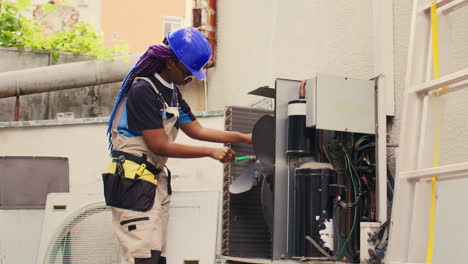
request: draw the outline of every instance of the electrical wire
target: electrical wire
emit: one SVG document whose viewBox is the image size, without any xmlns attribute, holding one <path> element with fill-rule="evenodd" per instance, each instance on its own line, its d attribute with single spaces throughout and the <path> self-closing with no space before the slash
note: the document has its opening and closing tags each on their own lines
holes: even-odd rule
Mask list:
<svg viewBox="0 0 468 264">
<path fill-rule="evenodd" d="M 375 190 L 374 192 L 372 186 L 376 184 L 375 183 L 372 179 L 368 179 L 367 174 L 361 176 L 361 178 L 368 190 L 368 195 L 367 195 L 370 199 L 370 210 L 365 211 L 369 213 L 368 216 L 370 220 L 371 221 L 375 221 L 376 210 L 375 203 Z M 359 158 L 356 165 L 360 172 L 363 168 L 363 162 L 365 162 L 366 152 L 363 152 L 361 156 Z M 366 164 L 371 167 L 372 169 L 372 164 Z M 374 172 L 375 174 L 375 169 Z M 372 182 L 373 184 L 370 183 Z"/>
<path fill-rule="evenodd" d="M 357 218 L 357 208 L 354 208 L 354 215 L 353 224 L 347 238 L 335 256 L 335 260 L 338 260 L 341 256 L 343 250 L 349 241 L 349 239 L 350 239 L 355 227 Z M 356 199 L 357 199 L 356 194 L 356 187 L 353 176 L 352 177 L 352 172 L 349 165 L 348 161 L 350 162 L 349 158 L 346 155 L 345 160 L 345 166 L 348 170 L 351 176 L 351 178 L 350 176 L 352 182 L 355 198 Z"/>
<path fill-rule="evenodd" d="M 368 135 L 364 135 L 362 136 L 358 139 L 354 145 L 355 148 L 357 148 L 365 141 L 370 137 Z"/>
<path fill-rule="evenodd" d="M 359 173 L 362 169 L 363 161 L 364 163 L 366 154 L 364 153 L 359 157 L 357 167 L 352 161 L 350 155 L 343 145 L 336 140 L 332 140 L 327 147 L 331 148 L 331 153 L 328 152 L 324 145 L 321 145 L 325 156 L 328 161 L 333 167 L 337 173 L 344 174 L 348 174 L 352 184 L 353 190 L 354 201 L 350 201 L 346 203 L 342 201 L 336 201 L 335 208 L 339 206 L 345 209 L 354 210 L 353 222 L 350 230 L 345 240 L 334 256 L 335 261 L 340 259 L 343 255 L 345 248 L 349 255 L 354 255 L 350 251 L 350 247 L 347 247 L 356 227 L 359 207 L 357 206 L 360 204 L 363 191 L 361 181 L 362 180 L 369 191 L 369 196 L 366 195 L 363 202 L 366 209 L 368 207 L 370 198 L 370 205 L 369 214 L 372 219 L 375 196 L 373 198 L 371 187 L 365 175 Z M 349 147 L 357 153 L 367 148 L 375 146 L 375 142 L 370 142 L 364 143 L 369 140 L 369 135 L 363 135 L 357 140 L 355 144 L 350 144 Z M 344 167 L 343 169 L 338 169 L 336 165 L 336 157 L 333 150 L 337 150 L 338 149 L 343 153 Z"/>
<path fill-rule="evenodd" d="M 349 162 L 350 167 L 355 173 L 357 181 L 358 179 L 359 186 L 359 190 L 362 190 L 362 186 L 361 186 L 359 174 L 358 174 L 351 161 L 350 155 L 348 153 L 342 145 L 341 148 L 347 158 Z"/>
<path fill-rule="evenodd" d="M 360 203 L 360 199 L 362 196 L 362 189 L 361 180 L 359 175 L 353 165 L 351 161 L 350 155 L 348 153 L 345 148 L 341 145 L 340 144 L 341 149 L 345 155 L 346 161 L 345 159 L 347 166 L 348 166 L 351 178 L 355 178 L 358 184 L 358 188 L 357 193 L 355 189 L 355 194 L 356 198 L 354 202 L 350 204 L 352 205 L 350 206 L 356 206 Z M 354 171 L 355 174 L 353 175 L 352 171 Z"/>
<path fill-rule="evenodd" d="M 375 143 L 373 142 L 374 143 L 369 143 L 359 147 L 355 148 L 357 150 L 362 150 L 369 147 L 375 147 Z"/>
<path fill-rule="evenodd" d="M 332 166 L 336 171 L 336 167 L 333 162 L 330 158 L 328 154 L 328 152 L 324 146 L 322 143 L 322 146 L 325 153 L 325 155 L 328 161 Z"/>
</svg>

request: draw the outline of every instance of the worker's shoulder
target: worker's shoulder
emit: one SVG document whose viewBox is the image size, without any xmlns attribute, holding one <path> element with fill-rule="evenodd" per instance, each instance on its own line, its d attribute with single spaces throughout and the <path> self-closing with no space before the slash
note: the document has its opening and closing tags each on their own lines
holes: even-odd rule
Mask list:
<svg viewBox="0 0 468 264">
<path fill-rule="evenodd" d="M 132 90 L 133 88 L 144 87 L 152 87 L 150 83 L 151 80 L 143 79 L 136 79 L 133 84 L 132 86 Z"/>
<path fill-rule="evenodd" d="M 147 96 L 152 97 L 156 96 L 156 94 L 153 89 L 151 85 L 147 81 L 140 79 L 134 83 L 129 91 L 128 95 L 131 96 Z"/>
</svg>

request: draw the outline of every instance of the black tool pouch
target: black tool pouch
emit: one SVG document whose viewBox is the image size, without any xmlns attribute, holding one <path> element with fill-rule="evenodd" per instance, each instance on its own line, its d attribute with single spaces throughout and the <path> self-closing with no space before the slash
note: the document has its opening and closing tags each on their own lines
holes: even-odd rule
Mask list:
<svg viewBox="0 0 468 264">
<path fill-rule="evenodd" d="M 104 192 L 105 200 L 107 205 L 124 209 L 144 212 L 149 210 L 153 206 L 157 185 L 145 180 L 127 178 L 123 176 L 111 173 L 104 173 L 102 174 L 104 185 Z"/>
<path fill-rule="evenodd" d="M 104 187 L 104 195 L 106 203 L 109 206 L 130 210 L 145 212 L 153 207 L 157 185 L 148 181 L 137 178 L 128 178 L 124 176 L 123 170 L 120 162 L 118 161 L 116 173 L 103 173 L 102 175 Z"/>
</svg>

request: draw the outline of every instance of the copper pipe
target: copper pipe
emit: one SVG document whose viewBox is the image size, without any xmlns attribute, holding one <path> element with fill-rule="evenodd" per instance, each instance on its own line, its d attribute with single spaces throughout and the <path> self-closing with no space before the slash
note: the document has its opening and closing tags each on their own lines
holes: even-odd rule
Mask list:
<svg viewBox="0 0 468 264">
<path fill-rule="evenodd" d="M 211 66 L 215 66 L 216 60 L 216 43 L 216 26 L 217 6 L 217 0 L 209 0 L 209 10 L 208 23 L 210 27 L 210 31 L 208 31 L 208 40 L 212 48 L 213 52 L 212 58 L 211 61 L 212 62 Z"/>
<path fill-rule="evenodd" d="M 193 20 L 193 27 L 197 28 L 201 27 L 202 23 L 202 9 L 200 8 L 195 8 L 192 10 Z"/>
<path fill-rule="evenodd" d="M 300 85 L 299 94 L 299 99 L 305 99 L 305 87 L 307 83 L 307 81 L 305 80 L 303 80 Z"/>
</svg>

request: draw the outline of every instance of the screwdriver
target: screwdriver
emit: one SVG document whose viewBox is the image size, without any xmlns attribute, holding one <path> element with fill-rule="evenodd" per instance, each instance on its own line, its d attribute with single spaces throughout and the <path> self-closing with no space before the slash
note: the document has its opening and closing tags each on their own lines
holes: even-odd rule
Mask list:
<svg viewBox="0 0 468 264">
<path fill-rule="evenodd" d="M 254 155 L 246 155 L 248 156 L 244 156 L 236 157 L 234 160 L 234 162 L 239 162 L 243 161 L 256 160 L 256 156 Z"/>
</svg>

